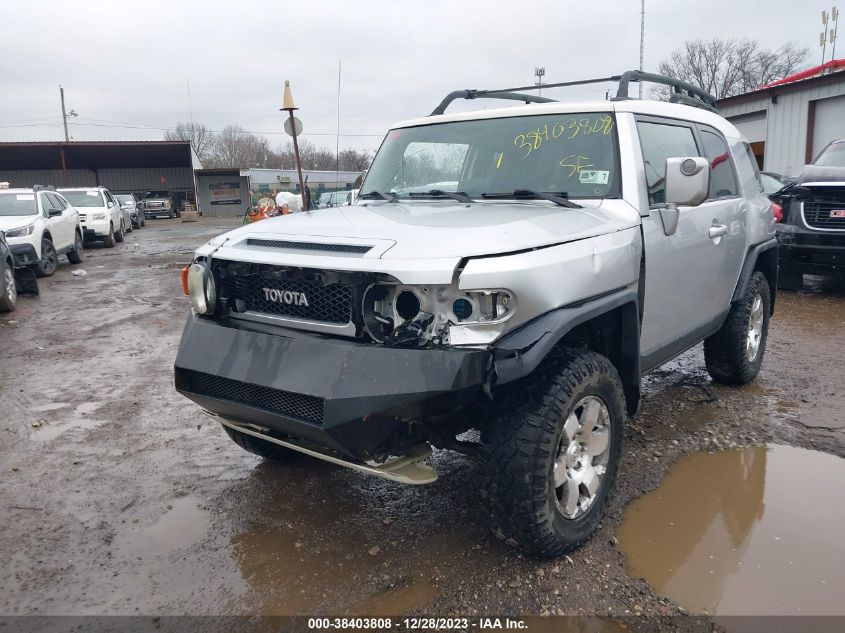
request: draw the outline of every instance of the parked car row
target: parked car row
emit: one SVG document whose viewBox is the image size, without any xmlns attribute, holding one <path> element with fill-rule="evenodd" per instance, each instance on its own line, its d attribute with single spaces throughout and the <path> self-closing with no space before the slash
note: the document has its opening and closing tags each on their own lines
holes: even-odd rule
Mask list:
<svg viewBox="0 0 845 633">
<path fill-rule="evenodd" d="M 14 309 L 19 289 L 37 290 L 37 285 L 29 280 L 33 272 L 36 277 L 50 277 L 57 270 L 60 257 L 64 255 L 71 264 L 81 264 L 83 247 L 94 241 L 102 241 L 104 247 L 113 248 L 117 242 L 123 242 L 125 234 L 143 225 L 143 213 L 139 214 L 137 203 L 132 195 L 124 196 L 120 203 L 105 187 L 59 188 L 39 185 L 29 188 L 9 188 L 7 183 L 0 183 L 0 233 L 3 237 L 0 247 L 0 312 Z"/>
</svg>

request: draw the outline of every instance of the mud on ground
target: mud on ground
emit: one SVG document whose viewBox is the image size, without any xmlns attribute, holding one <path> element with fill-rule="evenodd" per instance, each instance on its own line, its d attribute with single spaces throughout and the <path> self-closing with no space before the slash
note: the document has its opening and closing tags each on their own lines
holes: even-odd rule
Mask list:
<svg viewBox="0 0 845 633">
<path fill-rule="evenodd" d="M 406 487 L 307 459 L 279 468 L 242 451 L 192 403 L 178 395 L 172 387 L 172 363 L 188 307 L 177 274 L 196 246 L 232 224 L 206 218 L 196 225 L 164 220 L 151 221 L 114 249 L 87 248 L 82 266 L 62 265 L 54 278 L 41 280 L 42 296 L 22 299 L 16 312 L 0 317 L 0 474 L 0 614 L 399 614 L 564 613 L 614 615 L 679 613 L 678 607 L 629 574 L 614 535 L 626 504 L 657 486 L 670 463 L 690 452 L 776 443 L 793 445 L 845 456 L 845 394 L 840 381 L 845 335 L 845 287 L 817 282 L 804 292 L 779 295 L 763 372 L 755 383 L 738 389 L 711 384 L 699 347 L 648 377 L 641 412 L 628 426 L 620 478 L 604 524 L 589 542 L 564 560 L 542 562 L 523 556 L 490 536 L 479 507 L 480 471 L 469 457 L 439 451 L 432 460 L 441 478 L 432 486 Z M 82 267 L 86 277 L 71 276 Z"/>
</svg>

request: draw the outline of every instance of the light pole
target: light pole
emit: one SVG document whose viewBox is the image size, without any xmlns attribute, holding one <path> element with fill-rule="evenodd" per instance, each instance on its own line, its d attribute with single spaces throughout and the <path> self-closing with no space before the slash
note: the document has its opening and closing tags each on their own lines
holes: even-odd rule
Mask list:
<svg viewBox="0 0 845 633">
<path fill-rule="evenodd" d="M 535 82 L 535 85 L 540 86 L 539 93 L 540 97 L 542 94 L 543 77 L 545 76 L 545 67 L 535 67 L 534 74 L 537 79 Z"/>
<path fill-rule="evenodd" d="M 644 22 L 645 4 L 645 0 L 641 0 L 641 22 L 640 45 L 639 70 L 643 73 L 644 65 Z M 642 100 L 643 87 L 643 83 L 641 80 L 638 87 L 639 93 L 639 99 Z"/>
</svg>

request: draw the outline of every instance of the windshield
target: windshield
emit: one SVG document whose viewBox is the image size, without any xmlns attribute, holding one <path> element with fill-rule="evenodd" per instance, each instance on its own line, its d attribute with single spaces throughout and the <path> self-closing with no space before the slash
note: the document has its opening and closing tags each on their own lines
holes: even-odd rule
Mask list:
<svg viewBox="0 0 845 633">
<path fill-rule="evenodd" d="M 70 203 L 73 207 L 102 207 L 106 206 L 105 202 L 99 191 L 70 191 L 64 190 L 60 192 Z"/>
<path fill-rule="evenodd" d="M 37 211 L 35 200 L 35 195 L 32 193 L 0 193 L 0 216 L 18 216 L 35 215 Z"/>
<path fill-rule="evenodd" d="M 845 141 L 839 141 L 830 144 L 816 159 L 813 164 L 815 165 L 841 167 L 845 167 Z"/>
<path fill-rule="evenodd" d="M 498 118 L 437 124 L 391 130 L 385 139 L 362 185 L 360 196 L 372 191 L 389 192 L 399 197 L 436 190 L 464 193 L 476 199 L 485 193 L 511 193 L 519 189 L 568 194 L 570 198 L 599 198 L 617 196 L 620 188 L 614 120 L 610 113 L 587 113 L 541 115 L 526 117 Z"/>
<path fill-rule="evenodd" d="M 144 194 L 144 198 L 169 198 L 169 194 L 165 191 L 149 191 Z"/>
<path fill-rule="evenodd" d="M 131 205 L 135 203 L 134 197 L 130 195 L 126 195 L 120 194 L 122 195 L 117 195 L 113 196 L 124 206 Z"/>
<path fill-rule="evenodd" d="M 764 193 L 768 195 L 779 191 L 784 185 L 784 183 L 769 174 L 761 173 L 760 176 L 760 180 L 762 187 Z"/>
</svg>

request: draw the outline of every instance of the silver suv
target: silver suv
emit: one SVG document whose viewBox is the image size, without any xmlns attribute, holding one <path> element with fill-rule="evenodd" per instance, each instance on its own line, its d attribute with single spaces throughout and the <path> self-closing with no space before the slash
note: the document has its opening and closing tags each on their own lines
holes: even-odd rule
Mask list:
<svg viewBox="0 0 845 633">
<path fill-rule="evenodd" d="M 621 76 L 615 100 L 567 103 L 511 91 L 451 93 L 431 116 L 397 124 L 390 129 L 367 174 L 356 206 L 286 216 L 235 229 L 200 247 L 183 277 L 192 307 L 175 363 L 176 388 L 205 409 L 244 450 L 284 462 L 301 453 L 410 485 L 432 482 L 437 473 L 422 461 L 434 446 L 479 455 L 487 472 L 483 502 L 496 534 L 538 556 L 557 556 L 579 545 L 597 527 L 619 466 L 625 418 L 639 408 L 641 376 L 704 340 L 706 367 L 715 381 L 740 384 L 753 380 L 762 365 L 777 279 L 777 248 L 771 204 L 763 193 L 751 151 L 735 127 L 714 112 L 713 97 L 686 83 L 634 71 Z M 460 97 L 521 100 L 527 105 L 444 115 L 448 103 Z M 672 103 L 628 99 L 629 82 L 648 80 L 673 85 Z"/>
</svg>

